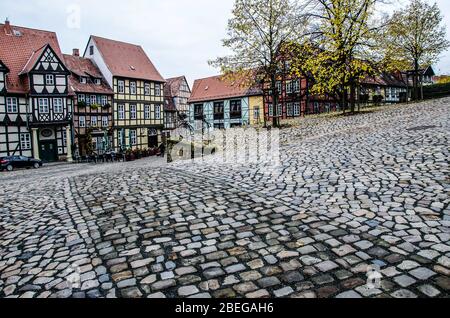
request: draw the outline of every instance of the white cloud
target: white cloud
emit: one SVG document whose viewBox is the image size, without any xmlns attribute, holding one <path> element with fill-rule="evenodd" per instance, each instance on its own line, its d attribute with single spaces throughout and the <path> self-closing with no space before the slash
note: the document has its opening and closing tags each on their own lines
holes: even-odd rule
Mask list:
<svg viewBox="0 0 450 318">
<path fill-rule="evenodd" d="M 56 31 L 58 35 L 62 49 L 66 53 L 70 53 L 73 48 L 79 48 L 83 51 L 88 39 L 91 34 L 134 43 L 142 46 L 164 77 L 187 75 L 190 82 L 197 78 L 214 75 L 219 71 L 207 65 L 207 61 L 228 52 L 222 46 L 221 40 L 226 36 L 227 22 L 230 16 L 234 0 L 130 0 L 126 1 L 120 0 L 39 0 L 33 1 L 23 0 L 0 1 L 1 20 L 8 16 L 13 24 L 29 27 Z M 81 28 L 73 30 L 67 26 L 67 8 L 74 4 L 80 5 L 81 11 Z M 450 0 L 437 0 L 446 17 L 446 22 L 450 31 Z M 450 73 L 450 54 L 446 54 L 436 68 L 442 72 Z"/>
</svg>

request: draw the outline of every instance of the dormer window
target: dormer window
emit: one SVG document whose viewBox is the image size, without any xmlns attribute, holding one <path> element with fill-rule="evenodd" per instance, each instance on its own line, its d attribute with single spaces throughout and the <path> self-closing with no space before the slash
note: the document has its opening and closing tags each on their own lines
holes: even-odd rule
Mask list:
<svg viewBox="0 0 450 318">
<path fill-rule="evenodd" d="M 101 85 L 101 80 L 99 79 L 95 79 L 94 81 L 96 85 Z"/>
<path fill-rule="evenodd" d="M 80 83 L 82 84 L 86 84 L 87 82 L 87 78 L 85 77 L 80 77 Z"/>
</svg>

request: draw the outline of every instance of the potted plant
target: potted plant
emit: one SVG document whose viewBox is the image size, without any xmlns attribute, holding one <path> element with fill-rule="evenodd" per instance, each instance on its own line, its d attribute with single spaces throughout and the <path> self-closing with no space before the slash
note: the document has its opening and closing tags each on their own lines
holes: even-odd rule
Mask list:
<svg viewBox="0 0 450 318">
<path fill-rule="evenodd" d="M 98 104 L 91 104 L 90 106 L 92 110 L 96 110 L 100 108 L 100 105 Z"/>
<path fill-rule="evenodd" d="M 104 105 L 103 106 L 104 109 L 108 109 L 111 108 L 111 105 L 112 104 L 108 103 Z"/>
<path fill-rule="evenodd" d="M 86 108 L 87 105 L 85 101 L 78 101 L 77 106 L 80 108 Z"/>
</svg>

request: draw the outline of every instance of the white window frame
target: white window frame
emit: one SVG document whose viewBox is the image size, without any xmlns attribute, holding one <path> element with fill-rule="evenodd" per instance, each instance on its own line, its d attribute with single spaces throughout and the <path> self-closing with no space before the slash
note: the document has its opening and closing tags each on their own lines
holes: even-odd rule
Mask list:
<svg viewBox="0 0 450 318">
<path fill-rule="evenodd" d="M 268 108 L 269 116 L 272 117 L 273 117 L 273 109 L 274 111 L 273 106 L 273 104 L 268 104 Z"/>
<path fill-rule="evenodd" d="M 155 96 L 160 97 L 161 95 L 161 85 L 159 84 L 155 84 Z"/>
<path fill-rule="evenodd" d="M 64 107 L 62 98 L 53 98 L 53 112 L 56 114 L 62 114 L 64 111 Z"/>
<path fill-rule="evenodd" d="M 84 116 L 79 116 L 79 127 L 82 128 L 86 128 L 86 117 Z"/>
<path fill-rule="evenodd" d="M 123 104 L 119 104 L 118 107 L 118 120 L 125 120 L 125 105 Z"/>
<path fill-rule="evenodd" d="M 96 85 L 101 85 L 101 80 L 100 79 L 96 79 L 94 80 L 95 84 Z"/>
<path fill-rule="evenodd" d="M 135 129 L 131 129 L 130 132 L 130 145 L 132 146 L 136 146 L 137 144 L 137 130 Z"/>
<path fill-rule="evenodd" d="M 45 77 L 45 81 L 46 85 L 55 85 L 55 76 L 52 74 L 46 74 Z"/>
<path fill-rule="evenodd" d="M 282 104 L 278 104 L 277 109 L 277 115 L 278 117 L 282 117 L 283 115 L 283 106 Z"/>
<path fill-rule="evenodd" d="M 150 83 L 145 83 L 144 86 L 144 95 L 146 96 L 150 96 L 151 94 L 151 87 Z"/>
<path fill-rule="evenodd" d="M 49 112 L 49 99 L 47 98 L 39 98 L 38 101 L 39 113 L 44 114 L 48 114 Z"/>
<path fill-rule="evenodd" d="M 288 94 L 293 92 L 293 83 L 294 82 L 290 81 L 286 83 L 286 91 Z"/>
<path fill-rule="evenodd" d="M 296 80 L 292 82 L 293 90 L 296 93 L 300 92 L 300 89 L 299 80 Z"/>
<path fill-rule="evenodd" d="M 107 116 L 103 116 L 102 119 L 102 127 L 105 128 L 109 127 L 109 117 Z"/>
<path fill-rule="evenodd" d="M 156 120 L 160 120 L 161 118 L 161 105 L 157 104 L 159 105 L 155 105 L 155 118 Z"/>
<path fill-rule="evenodd" d="M 296 102 L 298 103 L 294 103 L 294 116 L 298 116 L 296 117 L 300 116 L 301 112 L 300 107 L 300 103 Z"/>
<path fill-rule="evenodd" d="M 98 125 L 98 120 L 97 116 L 91 116 L 91 123 L 90 121 L 91 125 L 89 126 L 93 127 L 97 127 Z"/>
<path fill-rule="evenodd" d="M 85 102 L 85 94 L 79 94 L 78 97 L 78 102 Z"/>
<path fill-rule="evenodd" d="M 85 77 L 80 77 L 80 83 L 83 84 L 87 84 L 87 78 Z"/>
<path fill-rule="evenodd" d="M 98 104 L 97 103 L 97 96 L 95 95 L 91 95 L 90 98 L 90 105 Z"/>
<path fill-rule="evenodd" d="M 130 94 L 135 95 L 137 94 L 137 83 L 134 81 L 130 81 Z"/>
<path fill-rule="evenodd" d="M 18 113 L 18 99 L 15 97 L 7 97 L 6 101 L 7 107 L 7 113 Z"/>
<path fill-rule="evenodd" d="M 259 106 L 255 106 L 254 108 L 253 117 L 254 115 L 254 120 L 259 120 L 260 116 L 260 108 Z"/>
<path fill-rule="evenodd" d="M 102 106 L 106 106 L 104 105 L 108 104 L 108 97 L 106 95 L 102 95 L 101 98 L 101 102 Z"/>
<path fill-rule="evenodd" d="M 29 133 L 21 133 L 20 136 L 20 140 L 21 150 L 31 150 L 31 134 Z"/>
<path fill-rule="evenodd" d="M 136 120 L 137 118 L 137 105 L 133 104 L 131 104 L 130 107 L 130 120 Z"/>
<path fill-rule="evenodd" d="M 151 119 L 151 109 L 150 105 L 146 104 L 148 105 L 144 105 L 144 119 L 147 120 Z"/>
<path fill-rule="evenodd" d="M 287 103 L 287 115 L 288 117 L 292 117 L 294 113 L 293 107 L 293 103 Z"/>
<path fill-rule="evenodd" d="M 118 93 L 120 94 L 124 94 L 125 92 L 125 81 L 121 80 L 118 80 Z"/>
</svg>

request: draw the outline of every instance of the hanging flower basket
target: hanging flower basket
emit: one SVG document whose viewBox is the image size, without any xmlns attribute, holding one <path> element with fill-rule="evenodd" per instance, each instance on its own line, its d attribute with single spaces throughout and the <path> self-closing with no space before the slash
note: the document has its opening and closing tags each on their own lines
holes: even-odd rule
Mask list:
<svg viewBox="0 0 450 318">
<path fill-rule="evenodd" d="M 96 110 L 100 108 L 100 105 L 96 104 L 91 104 L 90 108 L 91 106 L 91 109 Z"/>
</svg>

